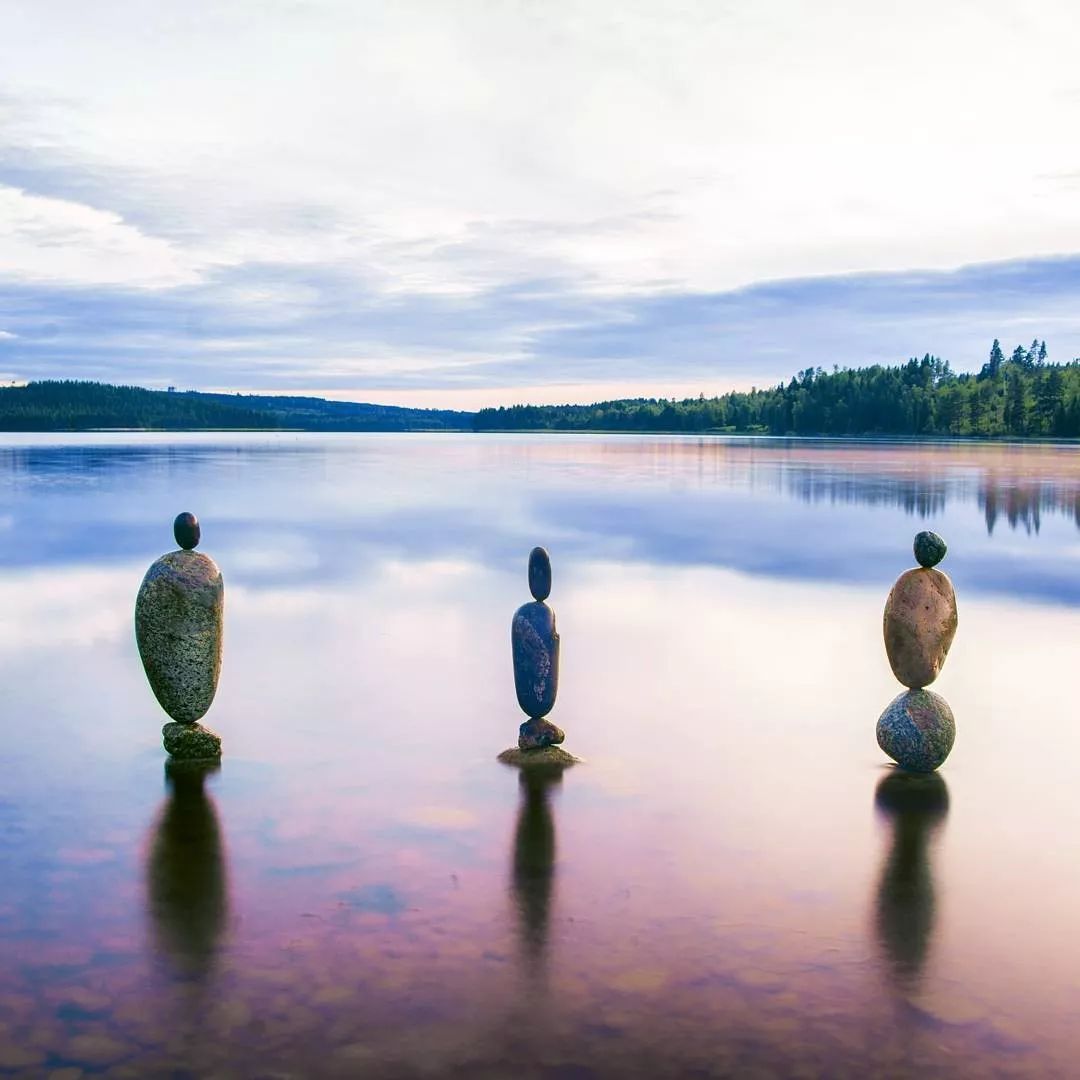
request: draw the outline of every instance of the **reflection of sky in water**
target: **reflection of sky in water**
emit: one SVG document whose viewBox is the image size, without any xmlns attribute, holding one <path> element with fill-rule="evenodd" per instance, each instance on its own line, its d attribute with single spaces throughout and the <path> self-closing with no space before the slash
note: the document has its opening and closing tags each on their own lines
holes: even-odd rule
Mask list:
<svg viewBox="0 0 1080 1080">
<path fill-rule="evenodd" d="M 1070 568 L 1080 545 L 1080 458 L 1072 447 L 961 444 L 878 444 L 781 440 L 632 439 L 615 437 L 343 437 L 255 436 L 8 438 L 0 451 L 0 481 L 5 507 L 0 519 L 0 555 L 7 566 L 119 563 L 160 547 L 176 506 L 193 506 L 210 529 L 207 540 L 236 583 L 296 585 L 355 578 L 385 560 L 440 560 L 509 568 L 539 536 L 548 543 L 569 581 L 583 563 L 599 560 L 722 567 L 785 578 L 876 583 L 910 559 L 910 537 L 920 527 L 943 532 L 952 549 L 946 566 L 960 588 L 1072 603 L 1080 599 L 1080 579 Z"/>
<path fill-rule="evenodd" d="M 149 1072 L 247 1070 L 378 1074 L 567 1075 L 747 1071 L 755 1064 L 829 1074 L 977 1071 L 1062 1073 L 1080 1050 L 1071 1019 L 1080 998 L 1068 948 L 1080 896 L 1070 839 L 1080 828 L 1072 686 L 1078 469 L 1071 449 L 599 438 L 316 437 L 8 438 L 0 454 L 0 662 L 5 736 L 0 743 L 0 1070 L 144 1065 Z M 195 510 L 227 582 L 225 666 L 209 721 L 225 738 L 223 769 L 196 787 L 164 782 L 160 722 L 131 640 L 133 596 L 148 562 L 170 546 L 170 520 L 181 507 Z M 873 724 L 896 690 L 880 642 L 880 611 L 891 580 L 911 562 L 911 535 L 927 523 L 945 535 L 961 608 L 959 635 L 938 685 L 957 715 L 958 743 L 947 764 L 948 822 L 884 788 Z M 551 790 L 530 792 L 492 759 L 517 733 L 508 621 L 526 593 L 526 552 L 538 541 L 551 547 L 564 658 L 556 718 L 587 763 Z"/>
</svg>

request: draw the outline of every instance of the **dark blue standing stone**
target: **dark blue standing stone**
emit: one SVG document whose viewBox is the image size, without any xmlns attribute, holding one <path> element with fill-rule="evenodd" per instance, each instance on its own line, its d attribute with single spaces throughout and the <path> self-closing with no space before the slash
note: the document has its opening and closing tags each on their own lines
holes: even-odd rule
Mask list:
<svg viewBox="0 0 1080 1080">
<path fill-rule="evenodd" d="M 530 552 L 528 567 L 528 576 L 530 591 L 536 601 L 545 601 L 551 593 L 552 574 L 550 558 L 545 548 L 537 546 Z"/>
<path fill-rule="evenodd" d="M 512 623 L 512 650 L 516 693 L 520 707 L 531 718 L 545 717 L 554 706 L 557 691 L 559 664 L 559 639 L 553 610 L 542 601 L 535 601 L 521 606 L 514 615 Z"/>
<path fill-rule="evenodd" d="M 180 548 L 184 550 L 192 550 L 200 543 L 201 531 L 199 523 L 195 515 L 189 512 L 182 512 L 175 518 L 173 528 L 175 540 Z"/>
</svg>

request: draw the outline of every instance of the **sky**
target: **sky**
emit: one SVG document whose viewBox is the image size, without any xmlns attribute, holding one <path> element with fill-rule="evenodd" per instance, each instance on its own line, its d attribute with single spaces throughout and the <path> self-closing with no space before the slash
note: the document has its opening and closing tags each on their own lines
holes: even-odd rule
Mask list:
<svg viewBox="0 0 1080 1080">
<path fill-rule="evenodd" d="M 246 0 L 150 4 L 112 0 L 0 0 L 0 381 L 66 377 L 209 390 L 305 393 L 376 402 L 453 407 L 707 394 L 780 382 L 804 367 L 898 362 L 931 351 L 962 371 L 980 367 L 995 336 L 1007 347 L 1045 338 L 1052 361 L 1080 357 L 1080 8 L 1071 0 L 889 0 L 482 2 Z"/>
</svg>

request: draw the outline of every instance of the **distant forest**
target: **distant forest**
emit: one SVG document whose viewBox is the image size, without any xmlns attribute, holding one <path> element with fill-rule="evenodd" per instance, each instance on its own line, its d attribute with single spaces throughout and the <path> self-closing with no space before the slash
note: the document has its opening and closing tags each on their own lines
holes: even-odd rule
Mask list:
<svg viewBox="0 0 1080 1080">
<path fill-rule="evenodd" d="M 1044 340 L 1017 347 L 1006 357 L 997 339 L 979 373 L 954 374 L 947 362 L 928 354 L 901 365 L 802 370 L 785 385 L 683 400 L 639 398 L 584 405 L 491 407 L 476 413 L 384 406 L 301 397 L 160 391 L 79 381 L 43 381 L 0 389 L 0 431 L 47 431 L 121 428 L 159 430 L 222 429 L 276 429 L 333 431 L 587 431 L 847 435 L 1080 438 L 1080 358 L 1065 364 L 1049 364 Z"/>
<path fill-rule="evenodd" d="M 876 365 L 862 368 L 806 368 L 788 382 L 772 388 L 680 400 L 634 399 L 611 401 L 585 406 L 518 406 L 482 409 L 474 418 L 475 431 L 511 430 L 760 433 L 764 434 L 1022 437 L 1080 437 L 1080 358 L 1065 364 L 1048 364 L 1045 340 L 1016 347 L 1008 358 L 996 339 L 987 361 L 977 374 L 955 374 L 947 363 L 929 354 L 895 367 Z"/>
<path fill-rule="evenodd" d="M 404 408 L 331 401 L 315 398 L 158 391 L 88 381 L 36 381 L 23 386 L 0 388 L 0 431 L 46 431 L 115 429 L 184 430 L 203 429 L 275 429 L 345 431 L 471 430 L 473 413 Z"/>
</svg>

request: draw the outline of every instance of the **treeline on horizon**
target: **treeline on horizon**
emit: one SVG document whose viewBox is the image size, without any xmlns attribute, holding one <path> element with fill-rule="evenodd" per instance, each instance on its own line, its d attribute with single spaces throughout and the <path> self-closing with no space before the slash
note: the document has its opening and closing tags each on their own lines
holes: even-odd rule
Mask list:
<svg viewBox="0 0 1080 1080">
<path fill-rule="evenodd" d="M 469 430 L 473 414 L 436 410 L 425 410 L 332 401 L 316 398 L 159 391 L 78 380 L 46 380 L 0 389 L 0 431 L 49 431 L 111 429 L 187 430 L 240 429 L 269 430 L 279 429 L 339 431 Z"/>
<path fill-rule="evenodd" d="M 788 382 L 771 388 L 680 400 L 637 398 L 581 405 L 488 407 L 475 414 L 448 410 L 414 409 L 300 397 L 160 391 L 75 380 L 51 380 L 0 388 L 0 431 L 49 431 L 121 428 L 159 430 L 227 429 L 339 431 L 577 431 L 919 436 L 1025 437 L 1080 438 L 1080 358 L 1064 364 L 1049 364 L 1044 340 L 1017 347 L 1006 357 L 997 339 L 979 373 L 954 373 L 946 362 L 929 354 L 897 366 L 876 365 L 860 368 L 806 368 Z"/>
<path fill-rule="evenodd" d="M 947 362 L 929 354 L 897 366 L 876 365 L 860 368 L 806 368 L 785 385 L 678 401 L 646 398 L 609 401 L 591 405 L 521 406 L 482 409 L 474 419 L 474 431 L 516 431 L 527 430 L 720 433 L 791 435 L 868 435 L 1080 438 L 1080 358 L 1065 364 L 1048 364 L 1046 342 L 1035 340 L 1027 347 L 1017 345 L 1008 358 L 995 338 L 988 359 L 978 373 L 954 373 Z"/>
</svg>

